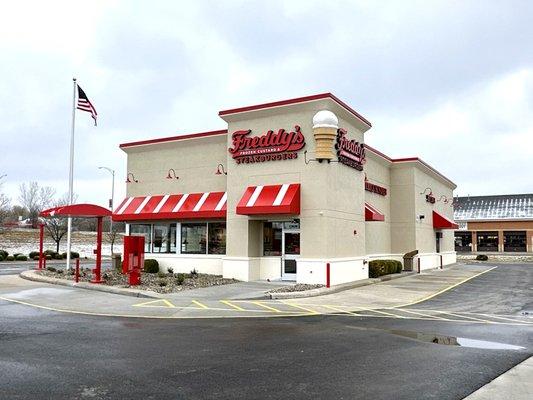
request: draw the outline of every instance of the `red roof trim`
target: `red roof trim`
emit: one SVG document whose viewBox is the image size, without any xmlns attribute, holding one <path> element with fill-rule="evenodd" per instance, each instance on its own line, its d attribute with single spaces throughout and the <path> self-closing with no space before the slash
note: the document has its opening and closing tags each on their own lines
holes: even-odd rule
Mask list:
<svg viewBox="0 0 533 400">
<path fill-rule="evenodd" d="M 250 111 L 277 107 L 287 105 L 308 102 L 323 99 L 330 98 L 356 117 L 369 127 L 372 126 L 370 122 L 360 114 L 331 93 L 328 92 L 314 95 L 295 98 L 284 100 L 237 108 L 220 111 L 218 116 L 222 116 Z"/>
<path fill-rule="evenodd" d="M 393 159 L 383 153 L 372 147 L 366 144 L 364 148 L 369 150 L 373 153 L 385 159 L 390 162 L 394 163 L 409 162 L 418 162 L 426 167 L 447 181 L 455 186 L 457 186 L 456 184 L 427 163 L 421 159 L 417 157 L 413 157 L 401 158 Z"/>
<path fill-rule="evenodd" d="M 137 146 L 153 144 L 165 142 L 181 140 L 197 138 L 213 136 L 227 134 L 227 130 L 218 130 L 214 131 L 211 131 L 174 136 L 168 137 L 158 138 L 140 141 L 125 143 L 119 145 L 120 148 L 123 148 Z"/>
</svg>

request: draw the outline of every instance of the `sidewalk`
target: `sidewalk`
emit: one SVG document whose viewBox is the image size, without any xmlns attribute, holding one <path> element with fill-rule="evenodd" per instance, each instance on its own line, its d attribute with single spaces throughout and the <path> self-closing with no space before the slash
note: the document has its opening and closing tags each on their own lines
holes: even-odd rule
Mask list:
<svg viewBox="0 0 533 400">
<path fill-rule="evenodd" d="M 500 399 L 519 400 L 529 400 L 533 398 L 533 357 L 531 357 L 506 372 L 465 398 L 467 400 L 496 400 Z"/>
</svg>

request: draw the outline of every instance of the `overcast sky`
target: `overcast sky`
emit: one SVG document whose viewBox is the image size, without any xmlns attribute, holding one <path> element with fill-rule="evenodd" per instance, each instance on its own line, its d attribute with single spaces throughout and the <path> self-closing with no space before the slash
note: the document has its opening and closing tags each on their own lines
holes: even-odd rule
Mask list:
<svg viewBox="0 0 533 400">
<path fill-rule="evenodd" d="M 59 195 L 68 190 L 68 156 L 72 103 L 72 76 L 76 77 L 100 114 L 96 129 L 88 113 L 77 112 L 75 190 L 80 201 L 105 205 L 110 194 L 110 175 L 96 167 L 103 165 L 117 170 L 116 203 L 125 195 L 125 154 L 117 147 L 122 142 L 226 128 L 218 110 L 332 91 L 373 123 L 365 141 L 392 157 L 419 156 L 458 184 L 457 195 L 473 195 L 533 192 L 533 1 L 524 1 L 250 1 L 90 1 L 18 1 L 3 4 L 0 16 L 0 175 L 5 174 L 3 189 L 17 204 L 18 184 L 32 180 L 55 187 Z"/>
</svg>

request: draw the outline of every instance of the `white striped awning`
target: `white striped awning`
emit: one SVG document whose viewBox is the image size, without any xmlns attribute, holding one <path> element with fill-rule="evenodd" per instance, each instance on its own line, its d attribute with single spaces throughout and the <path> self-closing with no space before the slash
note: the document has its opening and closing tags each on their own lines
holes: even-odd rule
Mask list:
<svg viewBox="0 0 533 400">
<path fill-rule="evenodd" d="M 247 188 L 237 206 L 236 213 L 243 215 L 272 214 L 284 214 L 299 215 L 300 211 L 300 184 L 292 183 L 294 184 L 286 184 L 262 186 L 251 186 Z"/>
<path fill-rule="evenodd" d="M 113 220 L 118 221 L 145 220 L 170 219 L 193 219 L 226 218 L 226 208 L 227 196 L 226 192 L 203 192 L 205 193 L 177 194 L 172 194 L 147 196 L 129 197 L 123 201 L 113 214 Z"/>
</svg>

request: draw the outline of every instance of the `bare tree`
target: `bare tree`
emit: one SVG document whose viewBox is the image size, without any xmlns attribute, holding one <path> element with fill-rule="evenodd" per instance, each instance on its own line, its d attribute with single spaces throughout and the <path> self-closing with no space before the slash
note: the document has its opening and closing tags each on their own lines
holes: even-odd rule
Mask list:
<svg viewBox="0 0 533 400">
<path fill-rule="evenodd" d="M 10 209 L 9 208 L 10 202 L 10 198 L 2 192 L 2 190 L 3 182 L 0 182 L 0 230 L 4 229 L 3 228 L 2 226 L 6 218 L 9 214 Z M 1 176 L 0 179 L 2 178 Z"/>
<path fill-rule="evenodd" d="M 42 187 L 41 188 L 37 182 L 29 182 L 28 184 L 22 183 L 19 187 L 20 194 L 19 195 L 19 201 L 28 211 L 29 217 L 33 228 L 37 227 L 39 215 L 40 211 L 52 205 L 55 189 L 48 186 Z"/>
<path fill-rule="evenodd" d="M 67 232 L 68 226 L 68 222 L 67 218 L 47 218 L 45 221 L 45 227 L 47 232 L 52 239 L 56 244 L 56 252 L 59 252 L 60 242 Z M 58 199 L 53 202 L 52 207 L 56 207 L 63 206 L 68 204 L 68 194 L 65 194 L 64 196 Z M 75 194 L 73 197 L 73 201 L 75 201 L 77 197 Z"/>
</svg>

